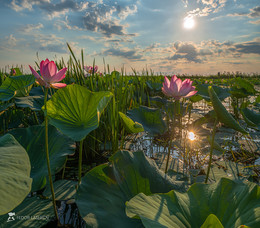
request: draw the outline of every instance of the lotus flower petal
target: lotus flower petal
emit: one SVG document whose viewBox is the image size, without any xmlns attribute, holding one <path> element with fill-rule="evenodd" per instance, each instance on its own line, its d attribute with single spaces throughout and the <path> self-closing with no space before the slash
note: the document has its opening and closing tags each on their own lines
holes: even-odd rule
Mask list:
<svg viewBox="0 0 260 228">
<path fill-rule="evenodd" d="M 196 94 L 198 91 L 193 91 L 189 92 L 186 96 L 183 97 L 187 98 L 192 96 Z"/>
<path fill-rule="evenodd" d="M 178 92 L 180 92 L 182 84 L 182 80 L 181 79 L 177 79 L 175 82 L 176 86 L 177 84 Z"/>
<path fill-rule="evenodd" d="M 51 87 L 57 89 L 63 88 L 67 86 L 67 84 L 63 83 L 55 83 L 51 84 Z"/>
<path fill-rule="evenodd" d="M 57 67 L 54 61 L 50 61 L 47 59 L 40 62 L 40 70 L 41 76 L 30 66 L 31 71 L 38 81 L 40 85 L 47 87 L 59 88 L 63 88 L 67 85 L 63 83 L 55 83 L 64 79 L 67 68 L 64 68 L 57 72 Z"/>
<path fill-rule="evenodd" d="M 186 79 L 183 81 L 180 79 L 175 75 L 171 78 L 171 82 L 165 75 L 164 79 L 163 88 L 162 86 L 162 91 L 166 96 L 171 97 L 172 97 L 177 100 L 181 99 L 183 97 L 189 97 L 198 92 L 196 91 L 194 86 L 192 86 L 192 82 L 190 79 Z"/>
<path fill-rule="evenodd" d="M 34 75 L 38 82 L 41 86 L 46 86 L 46 84 L 39 74 L 29 65 L 30 69 L 31 70 L 33 75 Z"/>
<path fill-rule="evenodd" d="M 52 77 L 51 82 L 52 83 L 58 82 L 64 79 L 65 77 L 65 75 L 67 68 L 64 68 L 59 71 L 58 72 L 55 76 Z"/>
<path fill-rule="evenodd" d="M 41 75 L 44 75 L 45 70 L 44 69 L 47 65 L 49 62 L 49 61 L 47 58 L 44 62 L 44 60 L 41 61 L 40 66 L 40 71 Z"/>
</svg>

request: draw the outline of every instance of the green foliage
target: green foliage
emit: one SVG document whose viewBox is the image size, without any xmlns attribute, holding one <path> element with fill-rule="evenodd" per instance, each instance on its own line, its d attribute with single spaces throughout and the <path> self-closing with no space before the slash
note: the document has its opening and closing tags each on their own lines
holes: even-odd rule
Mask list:
<svg viewBox="0 0 260 228">
<path fill-rule="evenodd" d="M 235 79 L 235 84 L 238 88 L 242 89 L 241 88 L 246 90 L 247 93 L 254 94 L 256 93 L 256 91 L 253 84 L 248 80 L 244 79 L 243 79 L 240 77 L 236 78 Z"/>
<path fill-rule="evenodd" d="M 28 106 L 31 110 L 35 111 L 39 111 L 41 110 L 43 105 L 44 105 L 44 96 L 42 95 L 40 96 L 30 96 L 15 98 L 15 102 L 17 106 L 18 107 L 23 108 L 27 108 Z"/>
<path fill-rule="evenodd" d="M 0 210 L 0 215 L 6 214 L 12 210 L 23 201 L 26 196 L 30 192 L 31 188 L 32 179 L 30 177 L 30 173 L 31 167 L 30 163 L 29 158 L 25 150 L 15 139 L 12 135 L 6 134 L 0 138 L 0 195 L 1 199 Z"/>
<path fill-rule="evenodd" d="M 210 95 L 208 91 L 208 89 L 209 85 L 205 84 L 199 84 L 196 86 L 196 90 L 198 90 L 197 95 L 199 95 L 207 101 L 209 102 L 210 100 Z M 229 89 L 220 87 L 221 86 L 212 86 L 219 99 L 222 101 L 226 98 L 230 96 Z M 195 98 L 194 97 L 195 101 L 200 100 Z"/>
<path fill-rule="evenodd" d="M 241 110 L 241 113 L 251 122 L 257 126 L 258 125 L 260 125 L 260 113 L 256 113 L 256 112 L 247 108 L 245 108 Z"/>
<path fill-rule="evenodd" d="M 108 223 L 110 227 L 121 228 L 142 227 L 141 222 L 137 220 L 128 218 L 125 213 L 125 203 L 138 193 L 143 192 L 147 194 L 162 192 L 167 192 L 173 189 L 184 190 L 181 184 L 172 181 L 168 176 L 158 169 L 154 161 L 149 159 L 141 151 L 135 152 L 123 151 L 119 151 L 110 158 L 110 163 L 98 166 L 93 169 L 84 176 L 77 192 L 76 199 L 76 203 L 79 209 L 81 215 L 89 227 L 106 227 Z"/>
<path fill-rule="evenodd" d="M 136 108 L 128 111 L 127 113 L 130 118 L 136 122 L 141 123 L 143 126 L 144 130 L 148 132 L 149 134 L 154 135 L 163 134 L 166 130 L 166 124 L 162 117 L 162 114 L 160 110 L 155 108 L 150 108 L 145 106 L 141 106 L 138 108 Z"/>
<path fill-rule="evenodd" d="M 15 106 L 14 105 L 14 103 L 6 103 L 2 105 L 0 105 L 0 116 L 11 107 Z"/>
<path fill-rule="evenodd" d="M 214 90 L 213 87 L 209 86 L 208 89 L 208 90 L 212 104 L 217 115 L 218 120 L 225 124 L 227 126 L 231 128 L 244 134 L 248 134 L 249 133 L 238 124 L 238 123 L 226 109 L 221 102 Z"/>
<path fill-rule="evenodd" d="M 214 214 L 210 214 L 207 218 L 203 224 L 200 228 L 224 228 L 220 221 L 219 220 Z"/>
<path fill-rule="evenodd" d="M 119 112 L 120 117 L 127 132 L 130 133 L 136 133 L 143 132 L 144 130 L 143 126 L 141 126 L 143 125 L 137 122 L 135 122 L 123 113 L 121 112 Z"/>
<path fill-rule="evenodd" d="M 112 93 L 108 92 L 91 92 L 85 87 L 79 85 L 73 84 L 75 85 L 69 85 L 66 87 L 57 91 L 47 103 L 48 116 L 51 124 L 58 128 L 62 132 L 71 138 L 75 141 L 80 141 L 86 137 L 90 132 L 98 128 L 99 124 L 100 116 L 104 110 L 108 103 L 112 97 Z"/>
<path fill-rule="evenodd" d="M 144 193 L 140 193 L 129 201 L 126 206 L 126 213 L 129 218 L 140 218 L 144 226 L 149 228 L 166 227 L 177 227 L 184 228 L 189 227 L 193 228 L 206 227 L 224 227 L 235 228 L 241 225 L 245 225 L 252 228 L 256 228 L 260 226 L 260 187 L 254 183 L 246 184 L 241 182 L 237 182 L 223 178 L 218 182 L 210 185 L 198 183 L 192 185 L 186 193 L 180 193 L 176 191 L 170 191 L 169 193 L 161 194 L 155 194 L 147 197 Z"/>
<path fill-rule="evenodd" d="M 29 156 L 32 168 L 30 174 L 33 179 L 32 187 L 32 191 L 36 191 L 42 189 L 46 185 L 46 181 L 48 174 L 46 158 L 45 149 L 45 126 L 32 126 L 27 128 L 21 128 L 10 131 L 9 133 L 13 135 L 16 139 L 26 150 Z M 64 165 L 67 155 L 70 155 L 74 153 L 75 146 L 73 141 L 69 138 L 61 133 L 53 126 L 48 127 L 49 150 L 51 165 L 51 172 L 54 174 L 58 172 Z"/>
<path fill-rule="evenodd" d="M 17 97 L 22 96 L 26 96 L 28 95 L 33 83 L 35 82 L 35 77 L 32 75 L 23 75 L 19 76 L 15 76 L 7 77 L 0 87 L 0 100 L 3 101 L 8 101 L 15 96 Z"/>
<path fill-rule="evenodd" d="M 146 84 L 149 89 L 153 91 L 161 91 L 163 84 L 160 82 L 159 84 L 158 82 L 146 81 Z"/>
<path fill-rule="evenodd" d="M 22 215 L 24 219 L 16 219 L 10 222 L 7 222 L 8 214 L 0 216 L 0 220 L 1 228 L 28 228 L 41 227 L 52 221 L 54 215 L 51 197 L 51 193 L 50 193 L 48 188 L 43 192 L 44 196 L 49 198 L 44 198 L 37 196 L 28 197 L 17 207 L 12 211 L 15 212 L 15 218 Z M 67 200 L 73 198 L 76 191 L 75 188 L 75 182 L 73 181 L 62 180 L 60 181 L 54 182 L 55 195 L 57 200 Z M 52 227 L 49 223 L 47 227 Z M 62 223 L 62 217 L 61 220 Z"/>
</svg>

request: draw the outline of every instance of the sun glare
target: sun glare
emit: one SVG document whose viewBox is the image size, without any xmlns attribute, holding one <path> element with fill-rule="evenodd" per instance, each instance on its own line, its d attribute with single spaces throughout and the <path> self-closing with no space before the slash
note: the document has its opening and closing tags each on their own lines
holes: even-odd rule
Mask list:
<svg viewBox="0 0 260 228">
<path fill-rule="evenodd" d="M 184 21 L 183 25 L 185 29 L 191 29 L 195 26 L 195 22 L 193 18 L 191 17 L 187 17 L 183 19 L 185 20 Z"/>
<path fill-rule="evenodd" d="M 195 134 L 192 132 L 188 132 L 188 137 L 191 141 L 195 140 Z"/>
</svg>

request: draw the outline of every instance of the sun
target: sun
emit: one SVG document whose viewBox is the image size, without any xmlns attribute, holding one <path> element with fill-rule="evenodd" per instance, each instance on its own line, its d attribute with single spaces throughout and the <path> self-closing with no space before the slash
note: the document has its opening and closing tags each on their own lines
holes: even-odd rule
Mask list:
<svg viewBox="0 0 260 228">
<path fill-rule="evenodd" d="M 186 17 L 185 19 L 184 17 L 184 21 L 183 25 L 185 29 L 190 29 L 194 28 L 195 24 L 195 22 L 193 18 L 191 17 Z"/>
</svg>

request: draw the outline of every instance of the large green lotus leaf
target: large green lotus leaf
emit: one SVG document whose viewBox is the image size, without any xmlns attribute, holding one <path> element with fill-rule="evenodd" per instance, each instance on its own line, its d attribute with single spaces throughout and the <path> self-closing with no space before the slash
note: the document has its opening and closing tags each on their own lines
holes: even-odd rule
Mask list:
<svg viewBox="0 0 260 228">
<path fill-rule="evenodd" d="M 14 217 L 14 221 L 7 222 L 8 218 L 8 214 L 0 216 L 0 220 L 1 228 L 35 228 L 42 227 L 53 219 L 54 215 L 53 207 L 51 198 L 51 194 L 49 188 L 45 188 L 44 195 L 49 198 L 41 198 L 37 196 L 28 197 L 17 207 L 11 211 L 15 213 Z M 64 180 L 60 180 L 55 182 L 54 183 L 54 188 L 56 200 L 67 200 L 73 198 L 76 192 L 75 187 L 76 182 L 72 181 Z M 63 214 L 60 218 L 60 222 L 63 224 L 66 223 L 62 220 L 66 218 L 67 214 Z M 51 225 L 47 227 L 52 227 Z"/>
<path fill-rule="evenodd" d="M 163 83 L 154 82 L 150 81 L 146 81 L 146 84 L 150 90 L 158 91 L 162 91 L 161 90 L 163 86 Z"/>
<path fill-rule="evenodd" d="M 230 91 L 230 93 L 231 93 L 233 97 L 240 98 L 244 98 L 250 96 L 248 95 L 252 95 L 252 93 L 249 93 L 245 90 L 247 89 L 242 88 L 238 88 L 235 86 L 233 86 Z"/>
<path fill-rule="evenodd" d="M 214 214 L 210 214 L 205 221 L 201 227 L 202 228 L 224 228 L 220 221 L 219 220 Z"/>
<path fill-rule="evenodd" d="M 254 183 L 246 184 L 241 182 L 237 182 L 223 178 L 218 182 L 210 185 L 199 183 L 193 184 L 186 193 L 180 193 L 176 191 L 170 191 L 169 193 L 147 196 L 142 192 L 129 201 L 126 206 L 126 214 L 131 218 L 135 218 L 139 217 L 145 227 L 153 228 L 161 227 L 198 228 L 202 226 L 204 222 L 211 223 L 215 225 L 219 222 L 225 227 L 232 228 L 236 228 L 241 225 L 245 225 L 254 228 L 260 227 L 260 187 Z M 212 219 L 207 217 L 211 214 L 214 214 L 219 221 Z"/>
<path fill-rule="evenodd" d="M 119 112 L 119 115 L 127 132 L 130 133 L 136 133 L 143 132 L 144 130 L 143 126 L 142 125 L 142 124 L 135 122 L 130 118 L 123 113 L 121 112 Z"/>
<path fill-rule="evenodd" d="M 256 125 L 260 125 L 260 113 L 256 113 L 256 112 L 250 109 L 246 108 L 245 108 L 241 110 L 247 119 L 248 119 Z"/>
<path fill-rule="evenodd" d="M 30 177 L 30 171 L 31 167 L 28 155 L 24 148 L 18 143 L 12 135 L 6 134 L 0 138 L 0 195 L 1 199 L 0 208 L 0 215 L 5 214 L 10 211 L 22 202 L 29 192 L 30 192 L 31 188 L 32 179 Z"/>
<path fill-rule="evenodd" d="M 254 94 L 257 92 L 254 87 L 254 86 L 249 80 L 243 79 L 239 77 L 237 78 L 235 78 L 235 84 L 240 88 L 241 88 L 245 89 L 247 93 Z"/>
<path fill-rule="evenodd" d="M 144 130 L 153 135 L 163 134 L 166 130 L 166 124 L 163 119 L 162 116 L 162 114 L 160 110 L 155 108 L 151 108 L 144 106 L 140 106 L 140 107 L 130 110 L 127 111 L 127 115 L 134 121 L 142 124 L 144 128 Z"/>
<path fill-rule="evenodd" d="M 41 199 L 41 198 L 37 196 L 32 196 L 34 197 L 29 197 L 25 198 L 23 202 L 17 207 L 12 210 L 12 213 L 15 213 L 13 217 L 15 219 L 8 222 L 7 222 L 9 217 L 8 214 L 7 214 L 0 216 L 0 227 L 3 228 L 32 228 L 41 227 L 52 220 L 54 215 L 53 207 L 51 199 Z"/>
<path fill-rule="evenodd" d="M 197 95 L 199 95 L 205 99 L 205 100 L 209 102 L 210 101 L 210 97 L 208 91 L 208 86 L 210 85 L 204 84 L 199 84 L 196 86 L 196 90 L 198 90 Z M 230 96 L 229 89 L 220 87 L 218 86 L 212 86 L 217 95 L 221 101 L 222 101 L 226 98 Z"/>
<path fill-rule="evenodd" d="M 98 92 L 91 92 L 85 87 L 79 85 L 73 84 L 66 87 L 57 91 L 47 103 L 47 109 L 48 115 L 50 119 L 50 123 L 55 126 L 61 131 L 65 134 L 70 137 L 75 141 L 80 141 L 85 138 L 88 134 L 99 126 L 99 119 L 101 114 L 110 100 L 112 96 L 111 92 L 104 91 Z"/>
<path fill-rule="evenodd" d="M 46 177 L 48 177 L 48 173 L 47 166 L 45 150 L 45 127 L 37 125 L 26 128 L 21 128 L 10 131 L 9 133 L 13 135 L 21 145 L 25 148 L 28 153 L 30 159 L 31 165 L 31 176 L 33 179 L 32 187 L 32 191 L 36 191 L 43 188 L 46 184 Z M 74 142 L 68 137 L 62 134 L 53 126 L 49 125 L 48 128 L 49 150 L 51 170 L 52 174 L 54 174 L 60 170 L 64 165 L 67 155 L 70 155 L 74 153 L 75 146 Z"/>
<path fill-rule="evenodd" d="M 14 103 L 7 103 L 0 105 L 0 116 L 11 107 L 14 106 Z"/>
<path fill-rule="evenodd" d="M 0 87 L 0 100 L 3 101 L 7 101 L 14 97 L 15 96 L 17 97 L 22 96 L 26 96 L 28 95 L 33 83 L 35 82 L 35 77 L 32 75 L 23 75 L 19 76 L 13 76 L 6 78 L 2 85 Z"/>
<path fill-rule="evenodd" d="M 165 98 L 163 98 L 159 96 L 155 96 L 153 97 L 149 97 L 150 102 L 153 106 L 154 105 L 159 108 L 164 108 L 162 107 L 166 106 L 169 101 Z"/>
<path fill-rule="evenodd" d="M 110 158 L 109 164 L 104 164 L 96 167 L 86 174 L 83 178 L 76 195 L 76 203 L 79 209 L 81 215 L 89 227 L 108 227 L 121 228 L 143 227 L 140 220 L 131 219 L 126 216 L 125 211 L 125 202 L 129 200 L 138 193 L 143 192 L 147 194 L 163 192 L 168 192 L 169 190 L 176 189 L 183 191 L 183 185 L 179 182 L 173 182 L 168 176 L 158 169 L 154 161 L 146 157 L 142 151 L 135 152 L 125 151 L 119 151 Z"/>
<path fill-rule="evenodd" d="M 35 111 L 40 111 L 42 107 L 44 104 L 44 97 L 43 95 L 41 96 L 30 96 L 15 98 L 15 102 L 17 107 L 25 108 L 28 107 L 32 110 Z"/>
<path fill-rule="evenodd" d="M 55 197 L 56 200 L 68 200 L 75 197 L 76 191 L 76 186 L 78 182 L 69 180 L 62 179 L 62 180 L 55 181 L 53 185 L 54 185 Z M 44 196 L 50 198 L 51 200 L 52 195 L 50 187 L 50 185 L 47 185 L 47 186 L 43 193 Z"/>
</svg>

